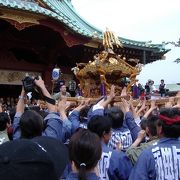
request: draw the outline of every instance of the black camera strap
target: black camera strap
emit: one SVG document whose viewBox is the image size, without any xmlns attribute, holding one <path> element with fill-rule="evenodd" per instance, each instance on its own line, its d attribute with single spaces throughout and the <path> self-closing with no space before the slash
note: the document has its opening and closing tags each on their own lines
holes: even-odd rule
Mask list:
<svg viewBox="0 0 180 180">
<path fill-rule="evenodd" d="M 43 96 L 45 101 L 50 104 L 55 105 L 56 103 L 57 102 L 53 99 L 46 96 Z"/>
</svg>

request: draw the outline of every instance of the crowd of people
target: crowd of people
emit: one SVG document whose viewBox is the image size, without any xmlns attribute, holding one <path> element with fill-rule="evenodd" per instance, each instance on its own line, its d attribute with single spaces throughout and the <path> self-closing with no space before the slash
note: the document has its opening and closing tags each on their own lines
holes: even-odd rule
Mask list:
<svg viewBox="0 0 180 180">
<path fill-rule="evenodd" d="M 137 98 L 145 99 L 143 98 L 150 99 L 156 99 L 160 97 L 164 97 L 167 96 L 167 92 L 169 91 L 166 87 L 166 85 L 163 78 L 162 80 L 161 78 L 159 86 L 156 88 L 154 84 L 154 81 L 150 79 L 149 79 L 144 86 L 140 83 L 135 83 L 132 87 L 132 95 L 134 99 L 139 99 Z"/>
<path fill-rule="evenodd" d="M 2 101 L 0 107 L 0 178 L 8 180 L 57 180 L 61 179 L 74 180 L 109 180 L 136 180 L 156 180 L 180 180 L 180 95 L 178 92 L 175 98 L 171 98 L 163 106 L 159 106 L 154 98 L 148 105 L 146 98 L 140 99 L 138 104 L 134 104 L 132 99 L 128 100 L 122 98 L 120 102 L 114 102 L 115 94 L 115 86 L 111 86 L 110 93 L 106 96 L 100 98 L 95 102 L 91 103 L 90 99 L 83 99 L 76 104 L 67 101 L 66 97 L 71 96 L 66 91 L 66 86 L 62 85 L 59 93 L 52 96 L 46 88 L 43 80 L 40 77 L 34 81 L 43 95 L 44 99 L 30 101 L 23 87 L 17 100 L 17 104 L 10 108 L 4 107 Z M 161 96 L 164 96 L 165 83 L 162 79 L 159 88 Z"/>
</svg>

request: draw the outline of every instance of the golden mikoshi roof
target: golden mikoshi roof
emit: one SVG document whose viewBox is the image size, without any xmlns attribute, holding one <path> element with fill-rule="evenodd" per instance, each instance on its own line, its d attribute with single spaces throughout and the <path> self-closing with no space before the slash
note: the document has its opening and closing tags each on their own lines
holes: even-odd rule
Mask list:
<svg viewBox="0 0 180 180">
<path fill-rule="evenodd" d="M 134 67 L 132 66 L 122 58 L 121 57 L 120 55 L 117 55 L 113 53 L 108 53 L 107 51 L 103 51 L 98 54 L 95 55 L 93 61 L 89 61 L 89 63 L 83 65 L 85 66 L 81 69 L 78 66 L 82 64 L 77 64 L 75 75 L 83 78 L 86 77 L 88 77 L 88 74 L 101 75 L 101 74 L 106 75 L 110 75 L 114 73 L 118 74 L 119 72 L 119 77 L 129 77 L 134 73 L 139 74 L 141 70 L 141 67 L 138 67 L 138 65 Z"/>
<path fill-rule="evenodd" d="M 121 78 L 127 77 L 131 80 L 127 88 L 128 91 L 130 91 L 131 85 L 135 83 L 136 81 L 136 76 L 140 73 L 141 69 L 141 65 L 140 67 L 138 63 L 135 67 L 131 65 L 127 62 L 125 58 L 123 58 L 119 55 L 115 54 L 113 50 L 113 46 L 120 47 L 122 48 L 122 45 L 118 40 L 115 35 L 115 34 L 110 31 L 105 31 L 104 34 L 103 45 L 105 50 L 95 55 L 94 54 L 94 59 L 88 63 L 77 63 L 77 67 L 72 68 L 76 77 L 79 81 L 81 90 L 82 90 L 85 97 L 90 97 L 97 96 L 101 93 L 101 89 L 99 92 L 100 85 L 104 84 L 106 91 L 109 91 L 110 87 L 112 84 L 116 85 L 117 89 L 121 90 L 120 84 L 119 82 Z"/>
<path fill-rule="evenodd" d="M 96 89 L 96 93 L 102 82 L 106 84 L 106 88 L 108 92 L 110 86 L 113 84 L 118 88 L 116 89 L 120 88 L 119 85 L 120 79 L 125 77 L 129 78 L 130 82 L 127 88 L 129 92 L 131 87 L 136 81 L 136 77 L 140 72 L 142 67 L 137 64 L 135 67 L 132 66 L 122 58 L 121 57 L 120 55 L 116 55 L 115 53 L 106 51 L 103 51 L 98 54 L 95 55 L 93 61 L 89 61 L 89 63 L 77 63 L 77 67 L 71 69 L 73 70 L 76 77 L 79 81 L 80 82 L 80 86 L 85 95 L 85 97 L 96 97 L 98 96 L 93 94 Z M 92 88 L 92 92 L 91 94 L 91 90 Z"/>
</svg>

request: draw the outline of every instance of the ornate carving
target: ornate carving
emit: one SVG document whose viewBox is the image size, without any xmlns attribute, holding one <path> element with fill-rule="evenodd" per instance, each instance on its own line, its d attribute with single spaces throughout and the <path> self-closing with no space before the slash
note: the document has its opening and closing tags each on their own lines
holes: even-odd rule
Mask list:
<svg viewBox="0 0 180 180">
<path fill-rule="evenodd" d="M 75 76 L 76 76 L 80 83 L 80 86 L 82 90 L 84 98 L 85 97 L 96 97 L 100 96 L 100 86 L 103 82 L 105 85 L 107 93 L 110 89 L 110 85 L 114 84 L 117 88 L 117 94 L 120 95 L 122 88 L 120 84 L 121 77 L 122 78 L 127 77 L 131 80 L 127 88 L 129 92 L 130 91 L 130 87 L 136 82 L 136 76 L 140 73 L 141 69 L 141 67 L 139 64 L 135 67 L 132 66 L 119 56 L 114 53 L 110 53 L 106 51 L 102 51 L 94 56 L 94 60 L 92 61 L 91 61 L 82 68 L 78 67 L 80 66 L 78 65 L 82 63 L 77 64 L 77 67 L 73 68 Z"/>
<path fill-rule="evenodd" d="M 0 70 L 0 83 L 3 84 L 14 84 L 19 85 L 17 84 L 21 85 L 22 84 L 21 80 L 28 74 L 35 77 L 36 76 L 41 75 L 41 73 L 37 72 L 33 72 L 17 71 L 12 71 Z"/>
<path fill-rule="evenodd" d="M 13 20 L 6 19 L 6 21 L 7 21 L 11 24 L 17 29 L 20 31 L 28 27 L 35 25 L 36 24 L 28 23 L 23 23 L 21 24 Z"/>
<path fill-rule="evenodd" d="M 0 17 L 2 19 L 4 19 L 11 23 L 13 25 L 19 30 L 21 30 L 27 27 L 35 25 L 40 24 L 38 20 L 45 19 L 45 17 L 41 15 L 26 13 L 22 11 L 8 10 L 6 9 L 1 11 L 2 15 Z"/>
</svg>

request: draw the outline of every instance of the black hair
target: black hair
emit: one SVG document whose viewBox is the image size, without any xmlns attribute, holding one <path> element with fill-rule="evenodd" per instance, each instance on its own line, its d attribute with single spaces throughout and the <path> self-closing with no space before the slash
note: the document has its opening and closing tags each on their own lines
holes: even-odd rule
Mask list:
<svg viewBox="0 0 180 180">
<path fill-rule="evenodd" d="M 45 111 L 40 109 L 40 106 L 33 106 L 35 105 L 31 106 L 30 105 L 29 110 L 35 111 L 40 115 L 41 115 L 43 119 L 48 115 L 48 112 Z"/>
<path fill-rule="evenodd" d="M 37 113 L 42 116 L 43 120 L 49 113 L 43 110 L 41 110 Z"/>
<path fill-rule="evenodd" d="M 147 124 L 147 118 L 142 117 L 144 118 L 141 119 L 140 126 L 142 130 L 146 130 Z"/>
<path fill-rule="evenodd" d="M 122 127 L 124 118 L 124 114 L 120 108 L 116 106 L 110 108 L 106 111 L 106 115 L 111 119 L 112 123 L 112 128 L 115 129 Z"/>
<path fill-rule="evenodd" d="M 112 125 L 111 121 L 109 117 L 96 115 L 94 116 L 90 119 L 90 120 L 88 124 L 88 129 L 93 132 L 97 134 L 100 138 L 103 137 L 104 132 L 105 133 L 109 133 L 111 131 Z"/>
<path fill-rule="evenodd" d="M 38 112 L 40 111 L 40 107 L 36 105 L 31 105 L 33 106 L 29 106 L 29 110 L 32 110 Z"/>
<path fill-rule="evenodd" d="M 41 136 L 42 135 L 43 127 L 43 119 L 41 115 L 39 115 L 36 111 L 30 110 L 26 110 L 22 115 L 20 119 L 21 138 L 25 138 L 30 139 L 37 136 Z"/>
<path fill-rule="evenodd" d="M 87 107 L 81 110 L 79 114 L 79 118 L 80 122 L 86 122 L 87 120 L 87 116 L 89 109 L 90 111 L 90 106 Z"/>
<path fill-rule="evenodd" d="M 162 130 L 164 134 L 165 137 L 170 138 L 178 138 L 180 135 L 180 122 L 176 122 L 170 125 L 163 121 L 164 120 L 159 119 L 158 122 L 158 126 L 162 126 Z M 163 115 L 169 118 L 173 118 L 172 119 L 177 116 L 180 116 L 180 110 L 177 108 L 162 108 L 160 111 L 160 115 Z"/>
<path fill-rule="evenodd" d="M 151 135 L 153 136 L 157 136 L 157 129 L 156 128 L 157 124 L 158 116 L 153 115 L 151 116 L 147 119 L 147 126 L 149 129 Z"/>
<path fill-rule="evenodd" d="M 4 131 L 5 130 L 7 126 L 6 127 L 7 123 L 11 120 L 10 119 L 7 113 L 3 112 L 1 112 L 0 115 L 0 131 Z"/>
<path fill-rule="evenodd" d="M 74 162 L 76 167 L 78 171 L 78 180 L 86 180 L 86 172 L 91 170 L 96 167 L 97 164 L 101 157 L 101 155 L 102 151 L 100 138 L 94 133 L 93 133 L 86 129 L 81 129 L 75 133 L 71 138 L 69 144 L 69 150 L 70 160 Z"/>
</svg>

